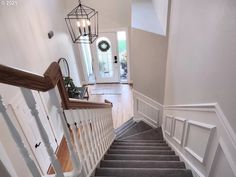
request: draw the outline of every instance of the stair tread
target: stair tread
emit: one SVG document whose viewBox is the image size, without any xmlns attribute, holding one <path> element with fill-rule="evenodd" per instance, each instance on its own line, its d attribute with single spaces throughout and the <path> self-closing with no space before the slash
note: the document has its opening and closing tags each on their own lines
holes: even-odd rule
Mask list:
<svg viewBox="0 0 236 177">
<path fill-rule="evenodd" d="M 153 154 L 151 155 L 158 154 L 164 154 L 175 155 L 175 152 L 172 150 L 118 150 L 114 149 L 116 150 L 111 149 L 113 150 L 108 150 L 108 154 Z"/>
<path fill-rule="evenodd" d="M 183 168 L 184 170 L 185 166 L 184 162 L 178 161 L 154 161 L 148 160 L 150 161 L 135 160 L 129 161 L 131 160 L 102 160 L 101 163 L 100 167 L 104 167 L 127 168 Z"/>
<path fill-rule="evenodd" d="M 168 146 L 168 144 L 166 143 L 134 143 L 120 142 L 115 142 L 111 144 L 114 145 L 119 145 L 134 146 Z"/>
<path fill-rule="evenodd" d="M 154 129 L 142 121 L 137 123 L 132 120 L 129 120 L 122 126 L 115 130 L 117 137 L 115 141 L 112 144 L 107 152 L 104 156 L 103 160 L 100 161 L 100 167 L 96 168 L 95 175 L 97 177 L 161 177 L 193 177 L 191 170 L 187 170 L 184 162 L 180 161 L 180 159 L 166 142 L 163 138 L 162 129 L 158 128 Z"/>
<path fill-rule="evenodd" d="M 149 160 L 156 161 L 179 161 L 179 157 L 176 155 L 154 155 L 142 154 L 144 155 L 136 154 L 131 154 L 133 155 L 127 154 L 107 154 L 104 156 L 104 160 L 136 160 L 151 161 Z"/>
<path fill-rule="evenodd" d="M 172 149 L 168 146 L 115 146 L 113 145 L 109 148 L 112 149 L 129 149 L 144 150 L 149 150 L 147 149 L 152 150 L 159 150 L 163 149 L 167 150 L 171 150 Z"/>
<path fill-rule="evenodd" d="M 155 143 L 166 142 L 163 140 L 116 140 L 113 142 L 130 142 L 143 143 Z"/>
<path fill-rule="evenodd" d="M 190 170 L 183 169 L 179 169 L 161 168 L 162 169 L 156 168 L 134 168 L 125 168 L 127 169 L 121 168 L 97 168 L 95 173 L 97 174 L 95 175 L 107 175 L 116 174 L 116 177 L 148 177 L 161 177 L 165 176 L 166 177 L 192 177 L 192 174 Z"/>
</svg>

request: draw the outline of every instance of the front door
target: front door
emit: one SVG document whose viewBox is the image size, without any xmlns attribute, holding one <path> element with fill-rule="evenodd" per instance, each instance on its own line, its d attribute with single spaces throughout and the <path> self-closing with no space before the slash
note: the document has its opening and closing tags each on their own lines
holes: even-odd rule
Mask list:
<svg viewBox="0 0 236 177">
<path fill-rule="evenodd" d="M 116 83 L 120 82 L 119 77 L 119 60 L 117 54 L 117 33 L 115 32 L 111 32 L 107 33 L 101 33 L 99 34 L 99 38 L 94 43 L 92 47 L 93 54 L 94 68 L 94 72 L 96 80 L 96 83 Z"/>
</svg>

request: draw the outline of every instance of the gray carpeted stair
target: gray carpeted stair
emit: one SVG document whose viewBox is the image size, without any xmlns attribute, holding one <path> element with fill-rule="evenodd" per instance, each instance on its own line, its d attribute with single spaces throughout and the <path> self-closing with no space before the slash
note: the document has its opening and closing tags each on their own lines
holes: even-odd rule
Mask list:
<svg viewBox="0 0 236 177">
<path fill-rule="evenodd" d="M 107 152 L 110 154 L 138 154 L 143 155 L 141 154 L 146 155 L 144 154 L 153 155 L 175 155 L 175 152 L 171 150 L 117 150 L 111 149 Z"/>
<path fill-rule="evenodd" d="M 109 148 L 111 149 L 115 149 L 126 150 L 124 149 L 129 150 L 171 150 L 171 148 L 167 146 L 131 146 L 117 145 L 113 145 Z"/>
<path fill-rule="evenodd" d="M 141 121 L 139 122 L 135 124 L 134 123 L 132 127 L 129 127 L 129 129 L 118 136 L 117 139 L 122 139 L 122 138 L 137 134 L 145 131 L 150 130 L 153 128 L 142 121 Z"/>
<path fill-rule="evenodd" d="M 138 133 L 140 134 L 136 134 L 129 136 L 123 137 L 122 140 L 162 140 L 163 138 L 162 130 L 159 128 L 157 129 L 151 129 L 144 132 Z"/>
<path fill-rule="evenodd" d="M 135 155 L 131 154 L 133 155 L 115 154 L 107 154 L 104 156 L 104 160 L 139 160 L 148 161 L 152 160 L 159 161 L 179 161 L 179 157 L 175 155 Z"/>
<path fill-rule="evenodd" d="M 157 168 L 152 169 L 146 168 L 99 168 L 96 170 L 96 174 L 99 175 L 107 175 L 109 176 L 114 175 L 117 177 L 192 177 L 192 174 L 190 170 L 182 169 L 175 169 Z"/>
<path fill-rule="evenodd" d="M 95 174 L 96 177 L 161 177 L 193 177 L 191 171 L 186 169 L 184 162 L 181 162 L 179 158 L 163 139 L 162 131 L 161 128 L 154 129 L 145 123 L 141 121 L 136 123 L 131 119 L 119 128 L 116 130 L 117 138 L 112 144 L 110 148 L 105 155 L 103 159 L 100 163 L 100 166 L 96 169 Z"/>
<path fill-rule="evenodd" d="M 121 168 L 183 168 L 181 169 L 185 168 L 185 164 L 183 162 L 177 161 L 151 161 L 133 160 L 113 160 L 102 160 L 101 163 L 100 167 L 107 167 L 116 168 L 114 167 Z"/>
</svg>

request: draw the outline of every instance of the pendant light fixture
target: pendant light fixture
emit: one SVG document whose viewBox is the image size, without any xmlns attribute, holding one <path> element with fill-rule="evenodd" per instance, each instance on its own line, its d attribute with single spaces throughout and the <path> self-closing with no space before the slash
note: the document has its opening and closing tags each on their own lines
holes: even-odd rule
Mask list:
<svg viewBox="0 0 236 177">
<path fill-rule="evenodd" d="M 67 26 L 68 29 L 73 42 L 74 43 L 86 43 L 90 44 L 94 42 L 97 39 L 98 35 L 98 12 L 94 9 L 87 6 L 81 4 L 81 0 L 79 0 L 79 5 L 72 10 L 69 14 L 68 13 L 66 18 L 65 18 Z"/>
</svg>

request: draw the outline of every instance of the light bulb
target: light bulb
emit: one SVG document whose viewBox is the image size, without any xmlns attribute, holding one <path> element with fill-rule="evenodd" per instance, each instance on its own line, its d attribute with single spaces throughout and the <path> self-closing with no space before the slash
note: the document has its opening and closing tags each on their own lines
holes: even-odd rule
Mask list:
<svg viewBox="0 0 236 177">
<path fill-rule="evenodd" d="M 77 27 L 80 27 L 81 26 L 80 21 L 77 21 Z"/>
<path fill-rule="evenodd" d="M 87 27 L 86 26 L 85 20 L 82 20 L 83 27 Z"/>
<path fill-rule="evenodd" d="M 87 25 L 90 26 L 91 24 L 90 20 L 87 20 Z"/>
</svg>

